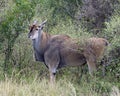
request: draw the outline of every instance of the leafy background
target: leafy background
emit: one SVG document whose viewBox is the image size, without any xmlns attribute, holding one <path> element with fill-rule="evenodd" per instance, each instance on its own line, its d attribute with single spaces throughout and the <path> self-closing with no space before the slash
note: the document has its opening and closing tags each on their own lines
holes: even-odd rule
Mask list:
<svg viewBox="0 0 120 96">
<path fill-rule="evenodd" d="M 6 93 L 6 96 L 119 96 L 120 94 L 120 35 L 120 0 L 33 0 L 1 0 L 0 3 L 0 81 L 1 79 L 0 88 L 0 95 L 4 96 Z M 31 41 L 27 38 L 28 28 L 29 24 L 32 24 L 35 19 L 41 22 L 46 19 L 48 20 L 44 30 L 50 34 L 67 34 L 73 38 L 77 38 L 82 41 L 84 38 L 88 38 L 93 36 L 106 38 L 110 43 L 107 51 L 102 62 L 105 66 L 105 75 L 103 78 L 102 73 L 103 69 L 100 65 L 99 70 L 94 78 L 94 79 L 90 77 L 87 70 L 87 66 L 84 66 L 83 71 L 81 71 L 81 67 L 74 68 L 70 67 L 64 68 L 58 71 L 57 76 L 56 88 L 60 91 L 59 92 L 53 87 L 51 89 L 51 85 L 49 85 L 49 73 L 46 67 L 40 62 L 35 62 L 33 58 L 33 50 L 31 45 Z M 18 92 L 17 90 L 19 85 L 20 89 Z M 82 79 L 81 77 L 82 74 Z"/>
</svg>

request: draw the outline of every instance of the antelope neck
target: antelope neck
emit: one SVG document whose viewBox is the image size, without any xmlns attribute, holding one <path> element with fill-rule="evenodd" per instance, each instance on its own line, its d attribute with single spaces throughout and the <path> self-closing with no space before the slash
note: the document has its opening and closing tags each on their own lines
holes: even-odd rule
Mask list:
<svg viewBox="0 0 120 96">
<path fill-rule="evenodd" d="M 42 34 L 44 32 L 40 31 L 42 32 L 38 32 L 38 38 L 34 39 L 33 41 L 33 45 L 34 49 L 38 52 L 40 52 L 41 45 L 40 45 Z"/>
</svg>

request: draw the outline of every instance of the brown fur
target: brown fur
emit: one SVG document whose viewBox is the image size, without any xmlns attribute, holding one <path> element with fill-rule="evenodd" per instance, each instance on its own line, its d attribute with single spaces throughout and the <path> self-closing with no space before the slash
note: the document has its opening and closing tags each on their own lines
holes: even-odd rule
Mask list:
<svg viewBox="0 0 120 96">
<path fill-rule="evenodd" d="M 43 56 L 44 60 L 43 61 L 49 69 L 50 74 L 50 78 L 51 82 L 53 82 L 55 78 L 54 74 L 56 73 L 56 70 L 65 66 L 76 66 L 85 65 L 83 64 L 87 63 L 89 69 L 89 73 L 91 74 L 96 70 L 97 60 L 98 60 L 102 57 L 106 47 L 107 44 L 108 46 L 108 42 L 107 40 L 103 38 L 99 38 L 95 37 L 87 39 L 84 43 L 84 45 L 78 44 L 80 43 L 66 35 L 50 35 L 47 33 L 43 32 L 41 37 L 40 46 L 39 52 L 42 53 L 39 55 Z M 34 25 L 32 28 L 34 29 Z M 32 32 L 31 29 L 30 31 Z M 38 61 L 40 61 L 39 59 Z"/>
</svg>

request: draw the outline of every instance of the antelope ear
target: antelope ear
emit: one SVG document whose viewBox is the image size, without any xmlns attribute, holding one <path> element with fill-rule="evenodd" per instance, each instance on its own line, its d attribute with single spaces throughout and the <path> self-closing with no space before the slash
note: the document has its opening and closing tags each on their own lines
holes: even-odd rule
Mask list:
<svg viewBox="0 0 120 96">
<path fill-rule="evenodd" d="M 47 20 L 46 20 L 42 22 L 42 25 L 46 24 Z"/>
<path fill-rule="evenodd" d="M 44 27 L 45 23 L 46 25 L 47 20 L 43 21 L 40 25 L 39 23 L 39 27 Z"/>
<path fill-rule="evenodd" d="M 44 27 L 44 25 L 39 26 L 41 25 L 38 26 L 42 31 Z"/>
</svg>

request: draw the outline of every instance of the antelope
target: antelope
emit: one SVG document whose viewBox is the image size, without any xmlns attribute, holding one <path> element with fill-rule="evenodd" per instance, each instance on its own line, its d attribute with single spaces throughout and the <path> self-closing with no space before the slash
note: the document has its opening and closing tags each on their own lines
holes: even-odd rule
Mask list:
<svg viewBox="0 0 120 96">
<path fill-rule="evenodd" d="M 35 60 L 40 62 L 44 62 L 44 63 L 47 67 L 49 70 L 50 76 L 50 80 L 51 82 L 55 82 L 55 79 L 56 71 L 61 68 L 67 66 L 81 66 L 85 64 L 89 65 L 88 66 L 89 72 L 91 74 L 95 71 L 96 71 L 97 64 L 96 64 L 98 59 L 102 56 L 105 50 L 107 45 L 108 45 L 108 41 L 106 39 L 102 38 L 93 37 L 88 39 L 84 42 L 86 44 L 82 45 L 78 44 L 78 40 L 73 40 L 70 36 L 66 35 L 51 35 L 45 32 L 43 32 L 43 28 L 47 20 L 45 20 L 39 25 L 37 25 L 37 21 L 34 22 L 32 26 L 30 26 L 28 36 L 32 41 L 34 52 Z"/>
</svg>

